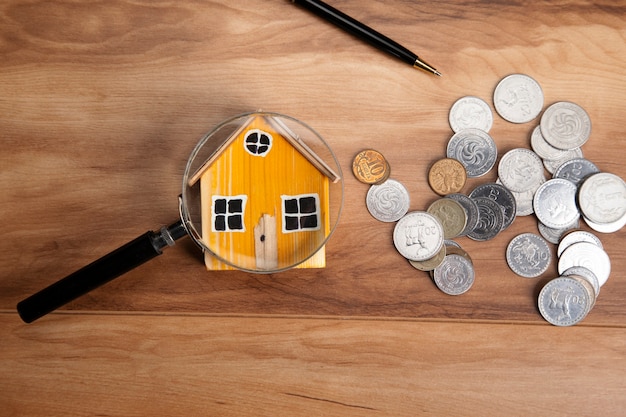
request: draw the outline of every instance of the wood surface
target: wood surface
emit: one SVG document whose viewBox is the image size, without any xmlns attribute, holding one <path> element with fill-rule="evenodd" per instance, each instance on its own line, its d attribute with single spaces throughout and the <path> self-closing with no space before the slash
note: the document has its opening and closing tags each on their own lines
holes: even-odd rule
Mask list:
<svg viewBox="0 0 626 417">
<path fill-rule="evenodd" d="M 443 155 L 452 132 L 447 122 L 449 107 L 460 97 L 473 94 L 490 102 L 496 83 L 510 73 L 527 73 L 542 85 L 546 106 L 557 101 L 573 101 L 586 109 L 592 120 L 592 133 L 582 152 L 602 169 L 626 178 L 624 142 L 626 106 L 626 3 L 622 1 L 443 1 L 439 2 L 335 0 L 329 3 L 410 48 L 443 73 L 443 78 L 423 73 L 383 54 L 287 1 L 5 1 L 0 3 L 0 210 L 4 231 L 0 246 L 0 404 L 3 415 L 256 415 L 433 415 L 551 415 L 620 416 L 626 414 L 626 255 L 626 231 L 600 236 L 612 263 L 612 273 L 589 316 L 578 326 L 557 329 L 544 321 L 537 311 L 536 297 L 541 285 L 557 273 L 554 265 L 539 279 L 523 279 L 510 272 L 503 255 L 507 244 L 518 233 L 538 230 L 534 216 L 521 218 L 491 242 L 458 241 L 474 260 L 477 282 L 468 293 L 454 298 L 438 291 L 426 273 L 414 270 L 392 247 L 392 225 L 373 220 L 365 206 L 366 187 L 351 175 L 351 159 L 364 148 L 381 150 L 391 165 L 392 177 L 408 186 L 413 210 L 423 210 L 438 197 L 427 185 L 428 167 Z M 23 324 L 15 311 L 15 303 L 145 232 L 176 221 L 186 159 L 198 140 L 224 118 L 259 109 L 284 113 L 308 123 L 331 145 L 344 173 L 344 204 L 341 220 L 326 248 L 327 268 L 262 275 L 232 271 L 206 272 L 200 252 L 190 239 L 182 240 L 163 255 L 32 324 Z M 493 135 L 501 155 L 511 148 L 529 146 L 529 134 L 539 121 L 512 125 L 494 114 Z M 496 171 L 468 182 L 463 191 L 496 178 Z"/>
</svg>

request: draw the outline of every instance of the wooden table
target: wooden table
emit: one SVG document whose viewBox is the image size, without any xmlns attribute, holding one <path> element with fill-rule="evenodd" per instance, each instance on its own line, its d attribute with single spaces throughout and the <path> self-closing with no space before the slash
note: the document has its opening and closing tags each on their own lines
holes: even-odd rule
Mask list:
<svg viewBox="0 0 626 417">
<path fill-rule="evenodd" d="M 414 50 L 443 73 L 441 78 L 417 71 L 359 41 L 287 1 L 115 2 L 4 1 L 0 7 L 0 192 L 4 237 L 0 242 L 0 371 L 0 405 L 4 415 L 222 415 L 287 416 L 346 415 L 432 416 L 541 415 L 624 415 L 626 411 L 626 279 L 626 232 L 601 235 L 613 271 L 589 317 L 575 327 L 557 328 L 542 320 L 535 301 L 541 285 L 557 274 L 554 264 L 541 278 L 525 279 L 512 274 L 503 258 L 507 244 L 518 233 L 537 230 L 536 217 L 521 217 L 491 242 L 458 241 L 473 257 L 477 279 L 469 293 L 456 297 L 440 293 L 426 274 L 412 268 L 392 247 L 392 224 L 375 221 L 365 209 L 366 186 L 352 177 L 351 158 L 367 147 L 382 151 L 391 165 L 392 177 L 409 188 L 412 210 L 425 210 L 437 197 L 427 185 L 427 168 L 443 155 L 451 133 L 447 113 L 456 99 L 471 94 L 490 102 L 497 82 L 509 73 L 527 73 L 542 85 L 546 106 L 557 101 L 573 101 L 586 109 L 593 121 L 592 135 L 582 151 L 603 170 L 626 178 L 624 142 L 626 106 L 626 5 L 623 1 L 499 2 L 332 1 L 333 5 Z M 338 156 L 346 186 L 342 219 L 327 246 L 327 268 L 262 275 L 239 272 L 206 273 L 200 252 L 188 238 L 152 261 L 28 326 L 15 313 L 15 303 L 141 234 L 177 220 L 181 179 L 188 155 L 200 137 L 225 117 L 259 109 L 281 112 L 303 120 L 323 136 Z M 501 154 L 514 147 L 529 147 L 529 134 L 539 121 L 513 125 L 494 114 L 492 133 Z M 484 177 L 470 180 L 463 191 L 497 178 L 496 169 Z"/>
</svg>

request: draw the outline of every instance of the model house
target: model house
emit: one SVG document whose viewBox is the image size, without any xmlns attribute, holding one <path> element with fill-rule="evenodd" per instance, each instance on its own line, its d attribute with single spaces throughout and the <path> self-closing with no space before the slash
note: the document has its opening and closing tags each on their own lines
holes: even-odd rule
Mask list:
<svg viewBox="0 0 626 417">
<path fill-rule="evenodd" d="M 200 180 L 202 212 L 202 240 L 217 256 L 205 252 L 205 263 L 209 270 L 233 269 L 222 260 L 240 268 L 255 271 L 268 271 L 284 269 L 305 260 L 299 267 L 325 267 L 324 248 L 320 246 L 330 232 L 329 209 L 329 183 L 338 181 L 339 177 L 295 134 L 279 118 L 265 114 L 254 114 L 218 148 L 191 179 L 190 184 Z"/>
</svg>

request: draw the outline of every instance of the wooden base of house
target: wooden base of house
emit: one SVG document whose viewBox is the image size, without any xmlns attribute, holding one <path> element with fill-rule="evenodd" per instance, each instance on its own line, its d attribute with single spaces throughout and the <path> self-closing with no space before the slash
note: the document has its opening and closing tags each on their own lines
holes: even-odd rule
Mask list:
<svg viewBox="0 0 626 417">
<path fill-rule="evenodd" d="M 320 250 L 307 260 L 299 264 L 294 268 L 323 268 L 326 266 L 325 249 L 324 245 Z M 206 267 L 208 271 L 231 270 L 236 270 L 237 268 L 231 266 L 219 260 L 214 256 L 207 252 L 205 252 L 204 258 Z"/>
</svg>

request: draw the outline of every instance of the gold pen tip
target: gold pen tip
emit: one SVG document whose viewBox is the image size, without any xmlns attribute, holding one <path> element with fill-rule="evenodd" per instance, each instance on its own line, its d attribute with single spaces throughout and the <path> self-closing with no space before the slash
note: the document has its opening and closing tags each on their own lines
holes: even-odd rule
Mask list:
<svg viewBox="0 0 626 417">
<path fill-rule="evenodd" d="M 437 70 L 433 67 L 424 61 L 418 58 L 417 58 L 414 63 L 412 67 L 417 68 L 433 74 L 439 76 L 443 75 Z"/>
</svg>

